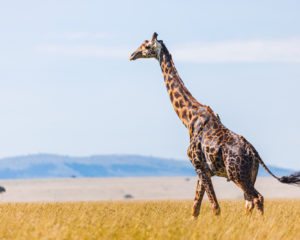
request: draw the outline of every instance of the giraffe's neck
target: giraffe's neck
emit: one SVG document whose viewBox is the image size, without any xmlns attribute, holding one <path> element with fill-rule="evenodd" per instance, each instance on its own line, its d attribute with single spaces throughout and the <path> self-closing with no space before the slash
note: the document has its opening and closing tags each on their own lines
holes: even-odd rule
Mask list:
<svg viewBox="0 0 300 240">
<path fill-rule="evenodd" d="M 191 94 L 185 86 L 178 74 L 174 64 L 172 58 L 164 44 L 162 43 L 161 51 L 160 52 L 159 61 L 163 74 L 166 87 L 172 104 L 176 113 L 186 127 L 189 127 L 193 117 L 195 110 L 200 108 L 204 106 L 197 102 L 197 101 Z"/>
</svg>

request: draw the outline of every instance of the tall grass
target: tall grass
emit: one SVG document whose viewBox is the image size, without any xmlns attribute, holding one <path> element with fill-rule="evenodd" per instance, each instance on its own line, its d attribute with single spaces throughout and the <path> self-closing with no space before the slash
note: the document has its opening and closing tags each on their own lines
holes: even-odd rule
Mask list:
<svg viewBox="0 0 300 240">
<path fill-rule="evenodd" d="M 139 201 L 117 202 L 86 202 L 64 203 L 0 203 L 0 239 L 28 239 L 32 240 L 39 239 L 102 239 L 170 239 L 174 240 L 179 239 L 215 239 L 230 240 L 239 239 L 243 240 L 266 239 L 300 239 L 300 200 L 265 200 L 265 216 L 261 217 L 255 212 L 250 216 L 244 216 L 244 202 L 239 200 L 226 201 L 220 201 L 222 211 L 221 216 L 214 216 L 210 209 L 209 203 L 204 200 L 198 220 L 193 220 L 190 216 L 192 201 Z"/>
</svg>

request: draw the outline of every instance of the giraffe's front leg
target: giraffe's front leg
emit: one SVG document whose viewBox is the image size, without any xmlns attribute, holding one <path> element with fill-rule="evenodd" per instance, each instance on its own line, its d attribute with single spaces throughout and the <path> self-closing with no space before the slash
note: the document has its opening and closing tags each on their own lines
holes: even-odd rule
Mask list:
<svg viewBox="0 0 300 240">
<path fill-rule="evenodd" d="M 198 175 L 200 180 L 202 183 L 204 187 L 208 197 L 211 204 L 212 209 L 216 216 L 220 214 L 220 209 L 216 196 L 211 180 L 210 176 L 207 173 L 205 169 L 206 168 L 197 168 L 196 171 Z"/>
<path fill-rule="evenodd" d="M 196 218 L 199 216 L 201 204 L 205 191 L 205 189 L 203 185 L 201 183 L 198 177 L 196 192 L 193 206 L 192 211 L 192 216 Z"/>
<path fill-rule="evenodd" d="M 199 181 L 205 190 L 209 199 L 210 202 L 213 210 L 216 215 L 220 215 L 220 209 L 214 190 L 211 180 L 211 177 L 208 169 L 205 164 L 205 158 L 203 152 L 196 147 L 200 144 L 193 142 L 192 142 L 188 150 L 188 156 L 190 160 L 194 166 L 198 176 L 199 180 Z"/>
</svg>

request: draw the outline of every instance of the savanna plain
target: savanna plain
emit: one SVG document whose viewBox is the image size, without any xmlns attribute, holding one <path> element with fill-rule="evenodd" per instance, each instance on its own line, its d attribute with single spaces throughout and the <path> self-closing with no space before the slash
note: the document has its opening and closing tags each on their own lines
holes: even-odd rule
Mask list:
<svg viewBox="0 0 300 240">
<path fill-rule="evenodd" d="M 199 219 L 191 219 L 191 212 L 192 200 L 156 200 L 152 201 L 146 200 L 83 202 L 14 203 L 0 203 L 0 239 L 83 239 L 200 239 L 241 239 L 245 240 L 264 239 L 300 239 L 300 199 L 278 200 L 266 199 L 265 204 L 265 215 L 261 216 L 255 211 L 247 217 L 244 213 L 244 200 L 220 200 L 222 212 L 220 216 L 213 216 L 208 201 L 204 199 Z"/>
</svg>

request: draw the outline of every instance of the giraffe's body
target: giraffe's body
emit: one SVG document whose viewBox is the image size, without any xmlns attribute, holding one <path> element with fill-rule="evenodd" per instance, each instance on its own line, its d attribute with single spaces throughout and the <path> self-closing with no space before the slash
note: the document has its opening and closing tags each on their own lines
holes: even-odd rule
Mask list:
<svg viewBox="0 0 300 240">
<path fill-rule="evenodd" d="M 278 178 L 271 173 L 263 163 L 254 147 L 243 137 L 231 131 L 222 124 L 219 117 L 212 111 L 210 107 L 200 104 L 191 94 L 187 89 L 178 74 L 173 62 L 172 58 L 163 42 L 156 39 L 157 35 L 155 32 L 151 41 L 147 41 L 139 47 L 137 51 L 132 54 L 130 59 L 134 60 L 138 58 L 147 58 L 154 57 L 159 61 L 163 74 L 167 90 L 174 109 L 178 116 L 189 131 L 190 139 L 190 145 L 187 152 L 188 156 L 196 171 L 198 176 L 198 180 L 193 210 L 193 216 L 198 217 L 201 203 L 204 193 L 206 192 L 216 214 L 220 214 L 220 209 L 215 195 L 211 179 L 213 175 L 224 177 L 233 182 L 243 190 L 246 202 L 246 211 L 250 212 L 255 205 L 259 211 L 263 214 L 263 198 L 254 187 L 259 165 L 259 162 L 273 176 L 282 182 L 291 183 L 300 183 L 299 176 Z"/>
</svg>

